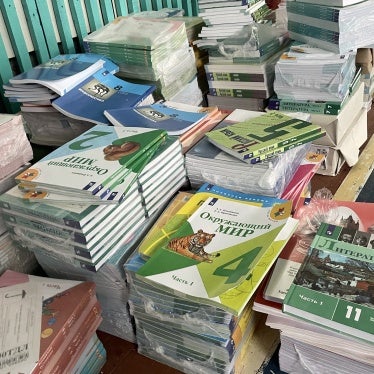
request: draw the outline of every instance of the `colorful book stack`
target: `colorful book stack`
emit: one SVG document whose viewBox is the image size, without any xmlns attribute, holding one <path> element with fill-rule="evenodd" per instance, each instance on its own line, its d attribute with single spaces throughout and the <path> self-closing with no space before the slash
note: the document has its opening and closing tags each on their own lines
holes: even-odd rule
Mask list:
<svg viewBox="0 0 374 374">
<path fill-rule="evenodd" d="M 253 164 L 245 163 L 217 147 L 209 141 L 207 135 L 193 147 L 185 155 L 187 173 L 192 187 L 197 190 L 203 183 L 210 183 L 245 193 L 261 194 L 267 196 L 280 197 L 286 189 L 294 174 L 310 148 L 310 142 L 294 148 L 263 161 Z M 235 123 L 242 122 L 262 115 L 265 113 L 236 109 L 223 120 L 220 124 L 215 127 L 215 130 L 222 129 Z"/>
<path fill-rule="evenodd" d="M 31 276 L 7 270 L 0 278 L 0 290 L 3 302 L 2 316 L 7 326 L 12 328 L 3 330 L 3 348 L 11 354 L 5 364 L 7 370 L 12 371 L 32 373 L 73 373 L 82 372 L 99 373 L 106 360 L 106 351 L 96 334 L 97 329 L 102 321 L 100 304 L 97 299 L 94 282 L 81 282 Z M 19 330 L 19 335 L 13 332 Z"/>
<path fill-rule="evenodd" d="M 193 50 L 189 46 L 185 23 L 179 18 L 174 20 L 173 17 L 161 18 L 145 17 L 140 15 L 134 16 L 124 16 L 118 17 L 101 28 L 84 37 L 84 42 L 86 51 L 105 54 L 111 58 L 119 65 L 118 76 L 127 80 L 142 84 L 150 84 L 156 86 L 155 97 L 162 99 L 170 100 L 192 80 L 196 78 L 196 67 Z"/>
<path fill-rule="evenodd" d="M 283 200 L 256 195 L 248 195 L 221 188 L 217 186 L 205 184 L 201 189 L 183 201 L 178 201 L 179 210 L 169 213 L 165 223 L 161 228 L 149 231 L 139 246 L 137 252 L 125 263 L 125 269 L 130 286 L 130 310 L 134 317 L 137 329 L 138 349 L 140 353 L 181 370 L 187 368 L 192 372 L 202 371 L 211 373 L 247 369 L 251 358 L 246 356 L 251 348 L 255 330 L 259 325 L 259 316 L 252 312 L 252 297 L 257 286 L 263 278 L 274 255 L 283 244 L 278 239 L 276 232 L 287 237 L 297 225 L 288 215 L 289 202 Z M 235 229 L 244 232 L 242 236 L 237 234 L 232 247 L 223 239 L 233 227 L 214 231 L 207 227 L 211 225 L 206 221 L 195 225 L 210 209 L 216 221 L 220 215 L 230 214 L 230 222 L 240 219 L 235 214 L 235 208 L 244 209 L 246 215 L 255 210 L 266 215 L 265 211 L 271 214 L 278 228 L 267 232 L 271 235 L 275 234 L 271 250 L 262 245 L 244 253 L 240 249 L 247 248 L 253 234 L 243 235 L 252 230 L 248 227 Z M 177 261 L 171 273 L 167 261 L 159 261 L 164 255 L 173 257 Z M 227 257 L 222 248 L 228 246 L 229 252 L 239 257 L 235 259 Z M 235 270 L 229 265 L 237 261 L 246 265 Z M 257 239 L 264 243 L 268 240 L 261 234 Z M 221 244 L 221 249 L 217 251 L 217 244 Z M 185 236 L 189 231 L 194 234 Z M 230 206 L 229 211 L 223 206 Z"/>
</svg>

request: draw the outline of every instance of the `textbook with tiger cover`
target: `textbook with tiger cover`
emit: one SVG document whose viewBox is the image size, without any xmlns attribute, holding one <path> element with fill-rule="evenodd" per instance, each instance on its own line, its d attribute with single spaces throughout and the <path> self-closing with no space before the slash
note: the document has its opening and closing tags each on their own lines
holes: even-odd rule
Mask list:
<svg viewBox="0 0 374 374">
<path fill-rule="evenodd" d="M 138 251 L 142 257 L 146 259 L 152 256 L 158 248 L 166 244 L 168 240 L 179 228 L 200 206 L 207 198 L 214 196 L 233 201 L 240 201 L 243 203 L 260 206 L 270 206 L 286 201 L 275 197 L 251 194 L 235 191 L 219 186 L 208 183 L 204 183 L 195 194 L 190 195 L 188 198 L 178 204 L 178 208 L 172 211 L 169 216 L 168 211 L 160 217 L 160 224 L 156 223 L 143 239 L 138 248 Z M 170 205 L 177 205 L 173 200 Z M 174 200 L 178 200 L 179 194 Z M 162 223 L 162 226 L 158 226 Z"/>
<path fill-rule="evenodd" d="M 152 283 L 161 288 L 168 289 L 193 300 L 214 305 L 227 310 L 236 315 L 240 314 L 259 284 L 296 227 L 296 220 L 290 218 L 291 210 L 291 202 L 287 201 L 268 207 L 251 205 L 236 201 L 231 201 L 217 197 L 209 197 L 202 204 L 179 228 L 171 237 L 169 241 L 155 252 L 152 256 L 135 274 L 144 281 Z"/>
</svg>

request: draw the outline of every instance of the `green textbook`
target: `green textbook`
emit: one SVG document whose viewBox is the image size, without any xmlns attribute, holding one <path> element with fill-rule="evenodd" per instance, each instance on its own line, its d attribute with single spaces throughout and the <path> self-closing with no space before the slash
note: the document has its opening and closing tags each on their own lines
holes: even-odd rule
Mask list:
<svg viewBox="0 0 374 374">
<path fill-rule="evenodd" d="M 209 197 L 201 205 L 169 238 L 166 244 L 162 245 L 138 271 L 136 275 L 143 280 L 163 289 L 171 290 L 183 296 L 202 303 L 209 304 L 225 309 L 235 314 L 240 314 L 266 273 L 262 269 L 269 269 L 292 233 L 296 227 L 296 223 L 290 216 L 290 202 L 288 201 L 269 207 L 250 205 L 246 203 L 227 200 L 219 197 Z"/>
<path fill-rule="evenodd" d="M 258 117 L 242 122 L 236 123 L 227 127 L 214 130 L 206 133 L 208 140 L 217 147 L 237 158 L 243 161 L 251 163 L 251 159 L 271 151 L 277 148 L 283 147 L 289 144 L 295 143 L 316 134 L 325 135 L 321 128 L 322 127 L 300 119 L 293 118 L 277 111 L 270 111 Z"/>
<path fill-rule="evenodd" d="M 360 231 L 355 228 L 339 226 L 322 222 L 310 246 L 307 254 L 297 274 L 286 295 L 283 305 L 283 312 L 298 317 L 350 336 L 369 342 L 374 344 L 374 253 L 372 247 L 374 234 L 368 232 Z"/>
</svg>

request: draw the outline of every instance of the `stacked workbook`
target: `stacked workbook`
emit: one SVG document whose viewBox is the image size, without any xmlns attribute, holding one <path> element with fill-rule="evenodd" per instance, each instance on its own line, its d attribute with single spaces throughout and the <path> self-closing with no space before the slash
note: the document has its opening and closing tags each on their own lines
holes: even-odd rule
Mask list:
<svg viewBox="0 0 374 374">
<path fill-rule="evenodd" d="M 102 55 L 87 53 L 67 54 L 59 55 L 22 73 L 11 78 L 8 83 L 3 85 L 5 96 L 12 102 L 21 103 L 21 111 L 31 143 L 46 145 L 59 146 L 72 139 L 93 126 L 94 125 L 83 117 L 74 118 L 59 111 L 51 105 L 53 101 L 67 94 L 83 81 L 102 68 L 112 74 L 118 71 L 118 66 Z"/>
<path fill-rule="evenodd" d="M 138 249 L 124 266 L 130 286 L 130 311 L 135 318 L 138 348 L 140 353 L 183 371 L 208 373 L 242 371 L 247 372 L 254 366 L 253 355 L 248 354 L 254 347 L 252 342 L 260 323 L 258 315 L 252 311 L 252 298 L 256 289 L 295 228 L 297 223 L 290 216 L 291 206 L 289 201 L 236 192 L 205 183 L 195 194 L 178 194 L 140 244 Z"/>
<path fill-rule="evenodd" d="M 288 30 L 292 39 L 313 45 L 327 50 L 337 54 L 344 54 L 350 51 L 372 46 L 374 43 L 374 32 L 370 21 L 374 15 L 374 0 L 363 0 L 346 1 L 342 0 L 325 2 L 312 0 L 292 0 L 286 2 L 288 23 Z"/>
<path fill-rule="evenodd" d="M 33 157 L 33 151 L 26 135 L 21 115 L 0 114 L 0 147 L 1 151 L 0 166 L 0 195 L 16 184 L 14 177 L 30 166 L 30 162 Z M 31 272 L 38 268 L 35 257 L 31 252 L 22 250 L 13 243 L 8 232 L 3 218 L 0 215 L 0 275 L 7 269 L 20 271 Z"/>
<path fill-rule="evenodd" d="M 187 152 L 185 156 L 187 173 L 192 187 L 197 189 L 206 182 L 246 193 L 256 193 L 267 196 L 279 197 L 285 192 L 293 177 L 310 148 L 310 141 L 304 144 L 293 148 L 262 161 L 253 164 L 244 162 L 226 152 L 209 141 L 208 135 L 206 136 Z M 221 122 L 214 130 L 222 129 L 239 122 L 243 122 L 263 115 L 263 112 L 258 112 L 236 109 Z"/>
<path fill-rule="evenodd" d="M 317 173 L 335 176 L 339 171 L 346 161 L 352 167 L 357 161 L 360 147 L 366 139 L 367 135 L 366 124 L 367 126 L 366 111 L 364 107 L 364 85 L 361 81 L 361 70 L 356 70 L 356 52 L 349 52 L 340 56 L 328 50 L 297 42 L 293 42 L 288 51 L 283 54 L 276 64 L 275 69 L 274 89 L 277 96 L 269 99 L 268 109 L 272 109 L 293 112 L 300 112 L 310 113 L 312 122 L 323 127 L 327 133 L 325 137 L 314 140 L 313 152 L 325 154 L 326 160 Z"/>
<path fill-rule="evenodd" d="M 185 153 L 204 136 L 205 133 L 215 127 L 226 115 L 216 107 L 205 107 L 197 106 L 171 101 L 160 101 L 155 103 L 147 105 L 141 105 L 135 108 L 106 110 L 104 114 L 107 118 L 114 126 L 137 127 L 141 127 L 153 129 L 163 129 L 170 135 L 178 136 L 182 146 L 182 152 Z"/>
<path fill-rule="evenodd" d="M 373 317 L 372 282 L 372 265 L 365 262 L 372 250 L 373 236 L 371 230 L 373 219 L 372 203 L 332 200 L 328 190 L 324 189 L 311 199 L 306 199 L 306 205 L 301 204 L 294 215 L 299 220 L 298 229 L 282 251 L 268 280 L 264 282 L 255 299 L 254 309 L 268 314 L 266 323 L 273 328 L 281 330 L 280 362 L 282 370 L 289 372 L 301 370 L 301 366 L 307 364 L 311 372 L 319 372 L 328 368 L 331 372 L 348 373 L 356 371 L 367 373 L 373 372 L 374 358 L 372 350 L 373 332 L 369 318 Z"/>
<path fill-rule="evenodd" d="M 101 28 L 84 37 L 85 49 L 91 52 L 102 53 L 113 59 L 119 66 L 118 76 L 127 80 L 138 83 L 155 85 L 157 88 L 155 94 L 159 98 L 170 100 L 192 80 L 196 77 L 196 67 L 194 53 L 188 41 L 185 22 L 172 17 L 160 18 L 138 16 L 124 16 L 118 17 Z"/>
<path fill-rule="evenodd" d="M 97 299 L 94 282 L 81 282 L 39 277 L 11 271 L 7 271 L 0 278 L 1 309 L 2 324 L 7 327 L 2 329 L 2 348 L 6 357 L 1 366 L 6 372 L 41 373 L 77 373 L 88 372 L 93 374 L 99 373 L 106 360 L 106 352 L 103 345 L 96 335 L 96 331 L 102 319 L 100 305 Z"/>
</svg>

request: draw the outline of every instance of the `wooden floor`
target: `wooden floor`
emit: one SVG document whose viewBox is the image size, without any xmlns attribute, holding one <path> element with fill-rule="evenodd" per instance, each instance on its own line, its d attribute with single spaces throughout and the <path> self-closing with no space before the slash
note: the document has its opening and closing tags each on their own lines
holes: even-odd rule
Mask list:
<svg viewBox="0 0 374 374">
<path fill-rule="evenodd" d="M 133 374 L 165 374 L 180 373 L 179 371 L 143 356 L 137 353 L 136 345 L 127 341 L 99 331 L 98 335 L 107 351 L 107 361 L 102 370 L 102 374 L 122 374 L 126 373 Z M 352 180 L 347 177 L 348 173 L 355 168 L 360 171 L 361 164 L 350 168 L 346 165 L 344 165 L 338 175 L 333 177 L 320 175 L 315 175 L 312 181 L 312 192 L 324 187 L 329 188 L 334 194 L 339 188 L 339 193 L 348 182 L 352 184 Z M 361 153 L 373 134 L 374 130 L 374 108 L 368 112 L 368 141 L 361 147 Z M 356 173 L 352 173 L 358 181 L 362 180 Z M 367 170 L 367 162 L 363 169 Z M 372 168 L 372 159 L 370 166 Z"/>
</svg>

